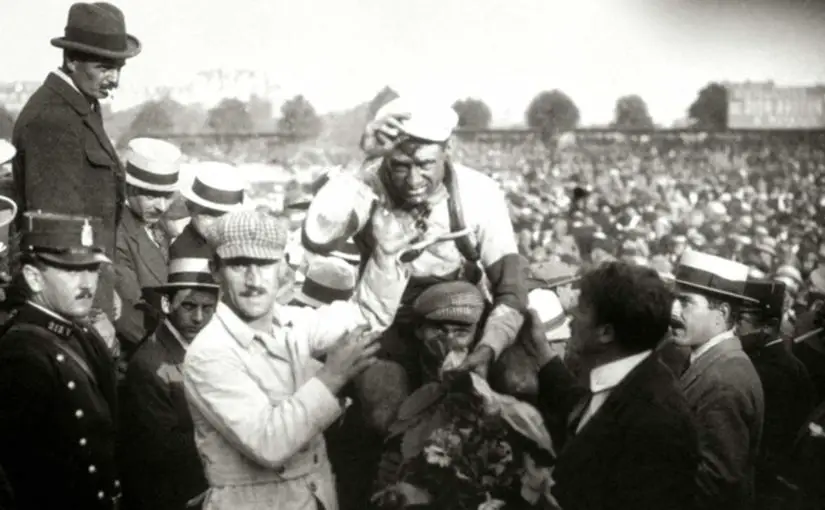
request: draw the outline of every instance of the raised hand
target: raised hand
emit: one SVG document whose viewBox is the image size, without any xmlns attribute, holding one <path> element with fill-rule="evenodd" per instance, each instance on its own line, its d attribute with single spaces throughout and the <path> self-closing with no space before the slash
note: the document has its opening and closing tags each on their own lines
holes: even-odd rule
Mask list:
<svg viewBox="0 0 825 510">
<path fill-rule="evenodd" d="M 380 348 L 379 339 L 381 334 L 367 331 L 366 327 L 362 326 L 347 334 L 327 352 L 325 365 L 318 373 L 318 378 L 334 393 L 338 393 L 348 382 L 374 363 L 376 355 Z"/>
<path fill-rule="evenodd" d="M 375 119 L 367 125 L 363 136 L 361 145 L 363 150 L 371 157 L 382 156 L 390 152 L 399 140 L 403 132 L 403 122 L 410 117 L 408 114 L 397 114 L 395 115 L 390 115 Z"/>
</svg>

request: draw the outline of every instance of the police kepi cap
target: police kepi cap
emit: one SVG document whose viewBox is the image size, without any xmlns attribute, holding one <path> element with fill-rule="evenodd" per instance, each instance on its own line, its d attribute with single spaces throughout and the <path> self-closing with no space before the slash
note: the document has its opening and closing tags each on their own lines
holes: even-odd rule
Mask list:
<svg viewBox="0 0 825 510">
<path fill-rule="evenodd" d="M 284 220 L 256 211 L 244 210 L 225 214 L 217 219 L 204 233 L 207 240 L 221 259 L 244 258 L 274 261 L 281 260 L 284 256 L 288 234 L 287 228 Z"/>
<path fill-rule="evenodd" d="M 104 254 L 102 249 L 96 242 L 96 233 L 102 231 L 102 220 L 96 218 L 35 211 L 25 213 L 21 241 L 21 250 L 35 255 L 44 262 L 62 266 L 76 267 L 97 265 L 111 262 Z"/>
<path fill-rule="evenodd" d="M 746 296 L 756 300 L 756 303 L 747 303 L 742 310 L 752 311 L 758 313 L 768 319 L 778 319 L 782 317 L 785 297 L 786 286 L 784 282 L 775 281 L 764 279 L 753 279 L 746 282 L 744 293 Z"/>
<path fill-rule="evenodd" d="M 750 268 L 746 265 L 706 253 L 693 250 L 686 250 L 680 259 L 675 271 L 674 278 L 677 287 L 681 290 L 709 296 L 727 301 L 750 302 L 757 302 L 757 300 L 744 294 Z"/>
<path fill-rule="evenodd" d="M 448 140 L 458 125 L 458 114 L 449 104 L 425 97 L 410 96 L 396 98 L 385 105 L 377 112 L 376 119 L 394 115 L 406 115 L 410 117 L 402 122 L 404 134 L 414 139 L 429 142 L 442 143 Z"/>
</svg>

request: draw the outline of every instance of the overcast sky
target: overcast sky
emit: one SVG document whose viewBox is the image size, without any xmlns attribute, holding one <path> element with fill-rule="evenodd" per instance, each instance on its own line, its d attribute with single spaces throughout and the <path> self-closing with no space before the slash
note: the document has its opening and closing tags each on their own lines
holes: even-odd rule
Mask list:
<svg viewBox="0 0 825 510">
<path fill-rule="evenodd" d="M 487 100 L 499 122 L 521 121 L 526 104 L 539 90 L 561 88 L 578 103 L 584 123 L 608 122 L 617 96 L 637 92 L 647 101 L 655 121 L 668 124 L 682 115 L 699 87 L 711 80 L 771 80 L 795 85 L 825 81 L 825 1 L 697 0 L 113 0 L 126 13 L 127 29 L 143 41 L 144 52 L 128 64 L 123 79 L 143 85 L 181 83 L 197 71 L 216 68 L 266 70 L 288 89 L 301 91 L 322 110 L 341 109 L 371 98 L 387 82 L 401 90 L 426 87 L 448 98 L 474 96 Z M 70 0 L 0 0 L 0 65 L 2 80 L 40 80 L 59 62 L 59 52 L 48 44 L 51 37 L 62 35 Z"/>
</svg>

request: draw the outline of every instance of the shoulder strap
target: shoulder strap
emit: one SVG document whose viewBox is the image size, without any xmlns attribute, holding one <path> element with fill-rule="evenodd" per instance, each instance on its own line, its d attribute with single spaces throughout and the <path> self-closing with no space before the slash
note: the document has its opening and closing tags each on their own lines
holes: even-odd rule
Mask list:
<svg viewBox="0 0 825 510">
<path fill-rule="evenodd" d="M 97 379 L 89 366 L 81 356 L 69 347 L 55 340 L 52 341 L 53 345 L 59 349 L 63 353 L 74 361 L 87 375 L 97 386 L 98 383 Z M 37 325 L 27 324 L 14 324 L 5 332 L 20 331 L 26 333 L 32 333 L 41 336 L 46 336 L 53 339 L 55 336 L 47 329 Z"/>
<path fill-rule="evenodd" d="M 448 192 L 448 205 L 450 220 L 450 230 L 454 232 L 462 230 L 466 228 L 458 183 L 455 177 L 455 170 L 451 160 L 445 162 L 446 168 L 444 182 Z M 470 262 L 475 263 L 480 260 L 480 254 L 478 248 L 470 240 L 468 236 L 464 236 L 455 240 L 456 246 L 463 257 Z"/>
</svg>

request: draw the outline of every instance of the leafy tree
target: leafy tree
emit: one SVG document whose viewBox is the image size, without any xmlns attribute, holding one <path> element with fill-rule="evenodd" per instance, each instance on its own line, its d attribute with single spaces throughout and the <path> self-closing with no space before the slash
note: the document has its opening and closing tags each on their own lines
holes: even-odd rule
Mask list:
<svg viewBox="0 0 825 510">
<path fill-rule="evenodd" d="M 453 106 L 459 117 L 459 127 L 478 129 L 487 129 L 490 125 L 492 118 L 492 113 L 489 107 L 484 101 L 474 98 L 467 98 L 465 99 L 456 101 Z"/>
<path fill-rule="evenodd" d="M 549 135 L 574 129 L 580 120 L 580 112 L 571 98 L 567 94 L 557 89 L 541 92 L 531 101 L 525 113 L 526 123 L 531 128 L 541 130 L 545 135 Z"/>
<path fill-rule="evenodd" d="M 727 128 L 728 122 L 728 95 L 726 87 L 719 83 L 711 82 L 700 90 L 696 99 L 690 106 L 688 110 L 688 116 L 695 121 L 695 126 L 702 129 L 713 130 L 723 130 Z"/>
<path fill-rule="evenodd" d="M 302 95 L 297 95 L 284 103 L 281 107 L 281 117 L 278 121 L 278 130 L 284 133 L 294 135 L 303 138 L 315 138 L 320 134 L 323 127 L 323 123 L 311 103 Z"/>
<path fill-rule="evenodd" d="M 246 104 L 241 100 L 234 98 L 225 98 L 208 112 L 206 124 L 208 128 L 218 133 L 244 133 L 252 131 L 253 127 L 253 120 L 248 109 Z"/>
<path fill-rule="evenodd" d="M 379 109 L 394 99 L 400 97 L 398 93 L 387 85 L 380 91 L 379 91 L 369 104 L 367 111 L 367 117 L 366 121 L 369 122 L 373 120 L 378 112 Z"/>
<path fill-rule="evenodd" d="M 247 109 L 251 117 L 254 130 L 259 132 L 264 131 L 271 131 L 274 127 L 273 110 L 271 102 L 267 99 L 253 94 L 247 105 Z"/>
<path fill-rule="evenodd" d="M 11 114 L 6 108 L 0 105 L 0 139 L 11 140 L 15 121 L 14 117 Z"/>
<path fill-rule="evenodd" d="M 171 133 L 174 129 L 174 122 L 171 113 L 170 100 L 157 100 L 147 102 L 142 105 L 127 129 L 127 134 L 131 137 L 159 133 Z"/>
<path fill-rule="evenodd" d="M 653 121 L 649 113 L 648 108 L 644 100 L 638 95 L 633 94 L 621 97 L 617 100 L 614 113 L 614 120 L 611 124 L 611 128 L 624 129 L 653 129 L 654 125 Z"/>
</svg>

